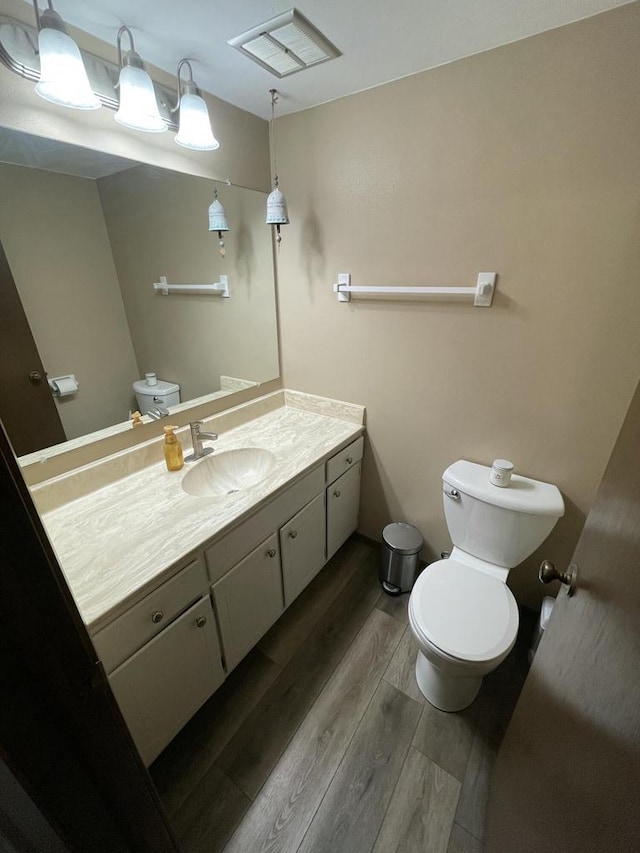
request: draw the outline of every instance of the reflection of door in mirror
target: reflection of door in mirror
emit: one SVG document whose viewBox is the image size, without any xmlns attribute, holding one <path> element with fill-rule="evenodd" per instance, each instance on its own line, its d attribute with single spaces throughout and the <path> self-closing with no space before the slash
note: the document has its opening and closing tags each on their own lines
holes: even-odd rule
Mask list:
<svg viewBox="0 0 640 853">
<path fill-rule="evenodd" d="M 11 437 L 15 453 L 22 454 L 33 452 L 48 444 L 66 441 L 66 437 L 46 379 L 46 373 L 29 326 L 3 247 L 0 242 L 0 418 Z"/>
</svg>

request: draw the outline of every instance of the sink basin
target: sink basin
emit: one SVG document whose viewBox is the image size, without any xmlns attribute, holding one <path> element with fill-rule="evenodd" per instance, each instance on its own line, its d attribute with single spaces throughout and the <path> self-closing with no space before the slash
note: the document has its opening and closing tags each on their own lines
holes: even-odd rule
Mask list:
<svg viewBox="0 0 640 853">
<path fill-rule="evenodd" d="M 228 451 L 217 452 L 196 463 L 182 478 L 182 487 L 185 492 L 194 496 L 211 497 L 230 495 L 254 486 L 266 478 L 275 466 L 276 458 L 272 452 L 259 448 L 242 448 Z"/>
</svg>

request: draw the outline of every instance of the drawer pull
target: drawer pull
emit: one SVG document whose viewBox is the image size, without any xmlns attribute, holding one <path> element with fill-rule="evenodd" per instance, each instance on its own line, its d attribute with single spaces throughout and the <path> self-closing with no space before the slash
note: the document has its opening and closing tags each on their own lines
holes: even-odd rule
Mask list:
<svg viewBox="0 0 640 853">
<path fill-rule="evenodd" d="M 296 538 L 298 534 L 297 531 L 293 530 L 289 532 L 289 538 L 294 539 Z"/>
<path fill-rule="evenodd" d="M 337 489 L 336 489 L 333 494 L 336 498 L 339 498 L 341 495 L 341 491 Z"/>
<path fill-rule="evenodd" d="M 349 456 L 347 457 L 346 458 L 346 462 L 349 466 L 350 465 L 353 463 L 353 457 Z"/>
<path fill-rule="evenodd" d="M 276 556 L 276 552 L 277 553 L 275 549 L 269 549 L 267 552 L 267 556 L 272 559 Z"/>
<path fill-rule="evenodd" d="M 164 612 L 161 610 L 156 610 L 158 611 L 154 611 L 151 617 L 151 620 L 153 624 L 157 624 L 161 622 L 164 617 Z"/>
<path fill-rule="evenodd" d="M 201 615 L 197 617 L 196 621 L 196 625 L 199 629 L 205 626 L 207 622 L 207 617 L 203 615 Z"/>
</svg>

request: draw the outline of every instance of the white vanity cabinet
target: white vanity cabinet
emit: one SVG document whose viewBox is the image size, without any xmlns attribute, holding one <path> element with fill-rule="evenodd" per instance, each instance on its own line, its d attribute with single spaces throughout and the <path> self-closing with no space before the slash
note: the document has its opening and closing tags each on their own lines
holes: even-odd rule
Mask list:
<svg viewBox="0 0 640 853">
<path fill-rule="evenodd" d="M 326 490 L 327 540 L 327 559 L 331 558 L 352 532 L 357 529 L 359 511 L 360 493 L 361 460 L 363 451 L 363 441 L 361 437 L 327 462 L 327 480 L 329 484 Z"/>
<path fill-rule="evenodd" d="M 222 644 L 226 672 L 231 671 L 268 630 L 285 608 L 291 604 L 357 526 L 359 502 L 360 470 L 364 439 L 359 438 L 323 464 L 318 466 L 256 513 L 206 549 L 205 554 Z"/>
<path fill-rule="evenodd" d="M 260 508 L 183 560 L 156 589 L 93 635 L 94 646 L 106 669 L 113 692 L 145 763 L 150 764 L 181 728 L 290 605 L 357 526 L 363 438 L 358 439 L 261 504 Z"/>
<path fill-rule="evenodd" d="M 213 611 L 208 593 L 208 581 L 203 559 L 190 561 L 168 580 L 92 637 L 94 646 L 107 671 L 110 684 L 135 742 L 145 763 L 149 764 L 169 742 L 185 723 L 224 680 L 221 650 Z"/>
<path fill-rule="evenodd" d="M 224 680 L 225 676 L 221 661 L 220 647 L 210 600 L 208 596 L 199 600 L 169 626 L 116 669 L 109 677 L 110 684 L 129 729 L 145 764 L 150 764 L 177 733 Z"/>
<path fill-rule="evenodd" d="M 278 536 L 272 534 L 213 585 L 212 589 L 223 645 L 225 665 L 228 671 L 234 668 L 284 611 Z"/>
</svg>

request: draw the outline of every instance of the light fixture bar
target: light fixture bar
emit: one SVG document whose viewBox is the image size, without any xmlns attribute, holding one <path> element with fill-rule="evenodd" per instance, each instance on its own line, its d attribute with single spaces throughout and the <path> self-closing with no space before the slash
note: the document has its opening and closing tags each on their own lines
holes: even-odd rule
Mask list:
<svg viewBox="0 0 640 853">
<path fill-rule="evenodd" d="M 0 62 L 8 69 L 25 79 L 37 83 L 40 78 L 40 64 L 36 49 L 38 32 L 36 28 L 0 14 Z M 89 78 L 90 85 L 103 106 L 115 111 L 119 108 L 119 98 L 115 87 L 119 77 L 119 70 L 116 64 L 95 55 L 81 48 L 80 52 Z M 154 87 L 161 117 L 169 130 L 178 131 L 176 116 L 172 114 L 171 108 L 177 99 L 177 92 L 154 81 Z"/>
</svg>

